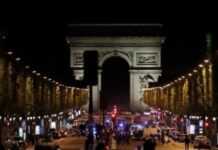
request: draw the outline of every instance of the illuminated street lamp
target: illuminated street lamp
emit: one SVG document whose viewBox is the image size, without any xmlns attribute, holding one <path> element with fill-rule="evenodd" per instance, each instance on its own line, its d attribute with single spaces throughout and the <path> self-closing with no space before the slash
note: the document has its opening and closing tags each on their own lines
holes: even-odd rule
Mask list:
<svg viewBox="0 0 218 150">
<path fill-rule="evenodd" d="M 22 117 L 19 117 L 20 122 L 22 119 Z"/>
<path fill-rule="evenodd" d="M 12 51 L 8 51 L 7 53 L 8 55 L 12 55 L 14 53 Z"/>
<path fill-rule="evenodd" d="M 19 61 L 22 59 L 19 57 L 18 57 L 14 60 Z"/>
<path fill-rule="evenodd" d="M 208 118 L 209 117 L 205 116 L 205 120 L 208 120 Z"/>
<path fill-rule="evenodd" d="M 209 60 L 207 59 L 204 60 L 205 63 L 209 63 Z"/>
<path fill-rule="evenodd" d="M 204 66 L 201 64 L 197 65 L 201 68 Z"/>
</svg>

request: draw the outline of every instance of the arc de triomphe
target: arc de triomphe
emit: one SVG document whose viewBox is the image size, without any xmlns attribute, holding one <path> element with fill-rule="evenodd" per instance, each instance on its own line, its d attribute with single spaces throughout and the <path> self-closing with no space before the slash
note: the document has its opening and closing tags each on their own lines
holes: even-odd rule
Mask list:
<svg viewBox="0 0 218 150">
<path fill-rule="evenodd" d="M 72 37 L 67 37 L 67 41 L 70 45 L 70 50 L 71 52 L 70 57 L 71 63 L 70 65 L 73 70 L 76 80 L 82 80 L 84 75 L 83 60 L 83 54 L 85 51 L 94 50 L 98 52 L 98 85 L 93 87 L 93 100 L 94 110 L 97 111 L 99 110 L 100 98 L 99 94 L 101 90 L 102 76 L 102 72 L 101 68 L 106 60 L 112 57 L 117 56 L 123 59 L 127 62 L 129 66 L 130 82 L 130 107 L 131 111 L 142 111 L 146 109 L 147 105 L 143 101 L 143 89 L 149 86 L 149 83 L 153 82 L 157 82 L 159 77 L 161 76 L 161 42 L 162 38 L 158 36 L 122 36 L 109 37 L 107 36 L 70 36 Z"/>
</svg>

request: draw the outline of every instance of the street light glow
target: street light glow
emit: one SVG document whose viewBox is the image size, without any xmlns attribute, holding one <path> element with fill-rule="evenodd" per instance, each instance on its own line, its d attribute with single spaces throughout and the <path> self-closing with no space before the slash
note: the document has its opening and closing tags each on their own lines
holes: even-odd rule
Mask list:
<svg viewBox="0 0 218 150">
<path fill-rule="evenodd" d="M 22 119 L 22 117 L 19 117 L 20 122 Z"/>
<path fill-rule="evenodd" d="M 27 65 L 26 64 L 25 68 L 28 69 L 31 67 Z"/>
<path fill-rule="evenodd" d="M 197 70 L 195 69 L 192 71 L 195 73 L 197 73 Z"/>
<path fill-rule="evenodd" d="M 9 52 L 6 54 L 11 55 L 14 53 L 12 51 L 7 51 Z"/>
<path fill-rule="evenodd" d="M 205 63 L 209 63 L 209 60 L 207 59 L 204 60 Z"/>
<path fill-rule="evenodd" d="M 19 61 L 22 59 L 19 57 L 18 57 L 14 60 Z"/>
<path fill-rule="evenodd" d="M 197 65 L 201 68 L 204 66 L 201 64 Z"/>
<path fill-rule="evenodd" d="M 209 117 L 205 116 L 205 120 L 208 120 L 208 118 Z"/>
</svg>

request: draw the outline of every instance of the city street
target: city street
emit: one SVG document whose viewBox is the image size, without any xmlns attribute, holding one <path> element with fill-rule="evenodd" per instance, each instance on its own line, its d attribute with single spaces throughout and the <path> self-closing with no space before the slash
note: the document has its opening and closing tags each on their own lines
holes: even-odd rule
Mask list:
<svg viewBox="0 0 218 150">
<path fill-rule="evenodd" d="M 81 137 L 67 137 L 55 141 L 55 143 L 59 144 L 61 148 L 61 150 L 84 150 L 84 148 L 85 138 Z M 184 150 L 184 143 L 179 143 L 172 141 L 170 143 L 166 144 L 157 144 L 157 150 Z M 129 144 L 119 145 L 118 150 L 135 150 L 137 146 L 142 144 L 142 142 L 138 142 L 132 141 L 131 144 Z M 190 146 L 190 150 L 193 150 L 192 146 L 191 148 Z"/>
<path fill-rule="evenodd" d="M 85 142 L 85 138 L 83 137 L 65 137 L 67 138 L 62 138 L 58 140 L 55 141 L 55 143 L 56 143 L 60 146 L 61 150 L 83 150 L 84 148 Z"/>
</svg>

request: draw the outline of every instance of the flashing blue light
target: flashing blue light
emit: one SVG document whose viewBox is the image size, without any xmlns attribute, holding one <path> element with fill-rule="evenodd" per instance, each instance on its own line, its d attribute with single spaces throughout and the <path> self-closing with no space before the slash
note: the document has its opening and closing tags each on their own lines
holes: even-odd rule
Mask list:
<svg viewBox="0 0 218 150">
<path fill-rule="evenodd" d="M 122 129 L 124 125 L 125 124 L 121 123 L 119 125 Z"/>
<path fill-rule="evenodd" d="M 96 128 L 93 128 L 93 135 L 96 135 L 97 133 Z"/>
</svg>

